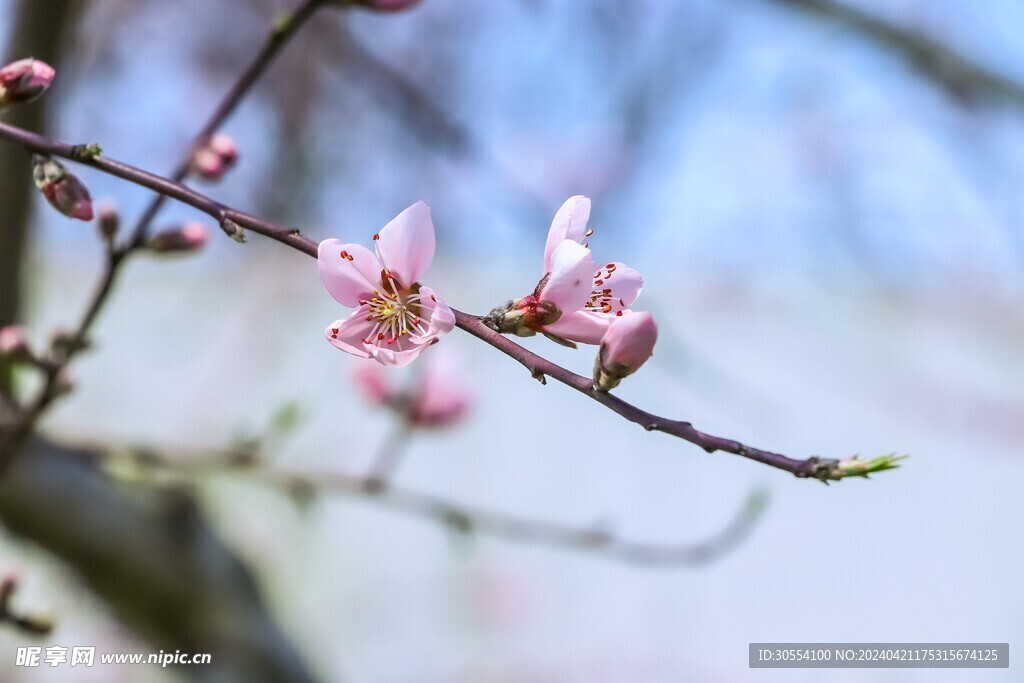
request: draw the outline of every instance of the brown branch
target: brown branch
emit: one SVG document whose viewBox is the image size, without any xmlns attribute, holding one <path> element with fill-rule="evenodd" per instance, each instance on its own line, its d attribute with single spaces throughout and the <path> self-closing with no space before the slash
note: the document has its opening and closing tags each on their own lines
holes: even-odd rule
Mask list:
<svg viewBox="0 0 1024 683">
<path fill-rule="evenodd" d="M 34 636 L 48 635 L 53 630 L 53 625 L 48 619 L 22 614 L 14 610 L 10 604 L 18 586 L 15 577 L 5 577 L 0 584 L 0 623 L 8 624 L 23 633 Z"/>
<path fill-rule="evenodd" d="M 814 457 L 798 459 L 748 446 L 734 440 L 718 437 L 699 431 L 688 422 L 663 418 L 642 410 L 614 396 L 593 390 L 591 379 L 574 373 L 526 349 L 483 325 L 479 317 L 453 309 L 458 327 L 487 343 L 522 364 L 538 380 L 551 377 L 596 401 L 628 420 L 642 426 L 649 431 L 659 431 L 693 443 L 708 452 L 720 451 L 737 455 L 789 472 L 799 478 L 811 478 L 826 482 L 893 468 L 896 457 L 884 456 L 868 461 L 851 458 L 843 460 Z M 317 243 L 297 231 L 228 207 L 181 184 L 109 158 L 82 153 L 83 146 L 73 146 L 5 124 L 0 124 L 0 137 L 34 151 L 74 160 L 186 203 L 222 222 L 229 220 L 245 228 L 278 241 L 314 258 L 317 254 Z"/>
<path fill-rule="evenodd" d="M 106 303 L 125 260 L 145 245 L 149 226 L 168 196 L 183 200 L 164 187 L 158 193 L 141 217 L 128 239 L 121 247 L 110 247 L 104 270 L 82 317 L 67 343 L 60 349 L 52 348 L 44 368 L 44 381 L 39 391 L 24 409 L 19 411 L 12 425 L 0 425 L 0 471 L 11 452 L 31 431 L 39 417 L 61 392 L 61 378 L 73 357 L 88 345 L 88 337 L 92 327 Z M 277 17 L 262 47 L 251 64 L 239 77 L 219 104 L 191 145 L 173 173 L 173 185 L 187 176 L 190 160 L 196 148 L 209 138 L 231 115 L 289 41 L 327 0 L 303 0 L 293 14 L 284 13 Z M 74 148 L 63 145 L 66 158 L 83 160 L 93 157 L 95 149 L 87 146 Z M 229 212 L 220 211 L 217 220 L 222 223 L 230 217 Z M 115 162 L 105 171 L 117 175 Z M 208 207 L 214 207 L 217 203 L 207 199 Z M 153 180 L 167 181 L 152 175 Z M 143 173 L 133 168 L 134 173 Z"/>
<path fill-rule="evenodd" d="M 215 472 L 240 472 L 251 480 L 305 501 L 318 494 L 330 494 L 355 498 L 405 514 L 431 520 L 462 534 L 477 533 L 522 543 L 585 553 L 604 559 L 628 564 L 657 567 L 697 566 L 715 560 L 740 545 L 747 537 L 760 518 L 767 502 L 766 493 L 756 490 L 750 493 L 733 519 L 720 531 L 710 538 L 697 543 L 680 544 L 648 543 L 622 538 L 598 525 L 583 527 L 529 518 L 454 502 L 439 496 L 382 483 L 371 474 L 361 477 L 334 471 L 313 472 L 269 467 L 247 451 L 170 457 L 148 448 L 123 451 L 106 451 L 104 455 L 108 460 L 126 457 L 136 464 L 146 467 L 156 467 L 183 475 Z"/>
<path fill-rule="evenodd" d="M 312 683 L 314 679 L 291 644 L 274 623 L 259 593 L 256 579 L 210 529 L 193 498 L 180 489 L 158 490 L 127 486 L 113 480 L 97 467 L 101 453 L 32 439 L 13 456 L 0 483 L 0 517 L 5 528 L 32 541 L 75 568 L 87 585 L 112 607 L 117 616 L 163 650 L 212 653 L 212 663 L 196 669 L 193 680 L 223 683 Z"/>
<path fill-rule="evenodd" d="M 803 11 L 814 17 L 849 28 L 888 51 L 894 53 L 921 73 L 943 87 L 948 93 L 960 99 L 982 96 L 1003 101 L 1024 110 L 1024 85 L 1008 77 L 995 72 L 962 54 L 938 40 L 917 31 L 892 24 L 851 4 L 834 0 L 770 0 L 778 4 Z"/>
</svg>

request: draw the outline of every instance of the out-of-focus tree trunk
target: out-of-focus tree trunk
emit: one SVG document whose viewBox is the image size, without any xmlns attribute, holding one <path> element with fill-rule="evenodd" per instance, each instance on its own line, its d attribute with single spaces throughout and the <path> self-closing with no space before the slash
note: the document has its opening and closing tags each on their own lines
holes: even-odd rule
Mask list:
<svg viewBox="0 0 1024 683">
<path fill-rule="evenodd" d="M 16 322 L 20 313 L 22 265 L 24 258 L 30 214 L 32 183 L 27 156 L 11 147 L 0 153 L 0 327 Z M 16 17 L 9 36 L 10 41 L 6 53 L 0 60 L 0 65 L 28 56 L 41 59 L 57 67 L 60 63 L 62 50 L 73 10 L 70 0 L 22 0 L 17 5 Z M 10 123 L 36 131 L 44 131 L 47 103 L 51 98 L 44 97 L 33 103 L 14 107 L 4 112 L 3 118 Z M 10 381 L 10 368 L 0 361 L 0 386 L 7 386 Z"/>
</svg>

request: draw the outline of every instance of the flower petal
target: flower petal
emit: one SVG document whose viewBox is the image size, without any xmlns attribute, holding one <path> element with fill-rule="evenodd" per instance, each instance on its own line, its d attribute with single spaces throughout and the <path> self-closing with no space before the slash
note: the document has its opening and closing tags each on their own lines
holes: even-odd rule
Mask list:
<svg viewBox="0 0 1024 683">
<path fill-rule="evenodd" d="M 368 309 L 363 306 L 356 309 L 345 319 L 336 321 L 327 327 L 325 335 L 329 343 L 343 351 L 364 358 L 369 358 L 370 356 L 363 341 L 372 329 L 372 323 L 365 320 Z"/>
<path fill-rule="evenodd" d="M 429 287 L 421 287 L 420 291 L 423 313 L 422 317 L 430 322 L 427 329 L 427 336 L 435 339 L 451 331 L 455 325 L 455 319 L 454 314 L 450 307 Z"/>
<path fill-rule="evenodd" d="M 555 322 L 544 326 L 543 330 L 563 338 L 580 343 L 596 345 L 600 343 L 605 333 L 613 321 L 617 319 L 615 315 L 602 314 L 581 310 L 565 314 Z"/>
<path fill-rule="evenodd" d="M 594 291 L 600 291 L 608 288 L 612 291 L 606 295 L 612 299 L 612 312 L 628 309 L 636 300 L 643 288 L 643 278 L 639 272 L 619 262 L 613 262 L 601 268 L 594 280 Z"/>
<path fill-rule="evenodd" d="M 561 242 L 552 254 L 550 275 L 540 293 L 540 299 L 552 302 L 565 314 L 582 308 L 590 296 L 594 271 L 596 270 L 590 250 L 577 242 L 568 239 Z"/>
<path fill-rule="evenodd" d="M 544 261 L 545 273 L 552 271 L 552 255 L 561 242 L 567 239 L 582 244 L 586 232 L 591 210 L 591 200 L 584 196 L 578 195 L 570 198 L 563 204 L 556 214 L 550 226 L 546 244 Z"/>
<path fill-rule="evenodd" d="M 422 351 L 429 347 L 429 344 L 416 344 L 404 339 L 390 347 L 385 346 L 369 345 L 366 348 L 372 358 L 384 366 L 393 367 L 402 367 L 414 361 Z"/>
<path fill-rule="evenodd" d="M 381 266 L 376 257 L 369 249 L 357 244 L 345 244 L 336 239 L 329 239 L 321 242 L 318 248 L 318 267 L 323 282 L 331 295 L 341 304 L 354 308 L 358 306 L 361 299 L 369 298 L 374 289 L 381 288 L 380 279 Z M 342 251 L 347 255 L 342 257 Z"/>
<path fill-rule="evenodd" d="M 385 266 L 398 280 L 403 288 L 411 287 L 426 271 L 433 259 L 435 248 L 435 234 L 428 205 L 420 201 L 406 209 L 384 227 L 375 238 L 378 255 Z"/>
</svg>

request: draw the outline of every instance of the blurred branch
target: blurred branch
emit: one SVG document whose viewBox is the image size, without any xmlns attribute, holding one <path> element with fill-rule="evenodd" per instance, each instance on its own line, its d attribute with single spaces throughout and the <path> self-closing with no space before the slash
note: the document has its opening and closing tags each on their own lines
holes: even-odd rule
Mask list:
<svg viewBox="0 0 1024 683">
<path fill-rule="evenodd" d="M 34 636 L 48 635 L 53 629 L 53 624 L 47 619 L 18 613 L 10 606 L 13 596 L 17 589 L 17 581 L 12 577 L 5 577 L 0 584 L 0 623 L 9 624 L 23 633 Z"/>
<path fill-rule="evenodd" d="M 452 502 L 441 497 L 381 483 L 373 474 L 362 477 L 331 471 L 310 472 L 267 466 L 249 452 L 228 452 L 189 457 L 168 457 L 152 449 L 111 451 L 104 455 L 109 460 L 127 456 L 136 465 L 161 468 L 178 474 L 189 475 L 213 472 L 239 472 L 252 481 L 271 487 L 304 502 L 317 495 L 337 495 L 361 499 L 406 514 L 433 520 L 461 534 L 478 533 L 519 542 L 587 553 L 601 558 L 630 564 L 666 567 L 693 566 L 713 561 L 742 544 L 760 518 L 767 503 L 767 495 L 760 490 L 750 493 L 739 511 L 726 527 L 709 539 L 694 544 L 663 544 L 638 542 L 622 538 L 599 526 L 581 527 L 522 517 Z"/>
<path fill-rule="evenodd" d="M 902 458 L 892 455 L 871 460 L 878 466 L 865 472 L 862 462 L 849 458 L 843 460 L 817 457 L 798 459 L 748 446 L 737 441 L 707 434 L 696 429 L 688 422 L 663 418 L 642 410 L 610 394 L 594 390 L 592 378 L 578 375 L 530 351 L 485 326 L 479 317 L 453 309 L 457 326 L 514 359 L 528 369 L 533 377 L 543 382 L 549 376 L 594 400 L 628 420 L 642 426 L 649 431 L 659 431 L 690 442 L 709 452 L 721 451 L 741 456 L 788 472 L 799 478 L 811 478 L 826 482 L 890 469 Z M 317 243 L 301 234 L 300 230 L 287 228 L 226 206 L 181 184 L 106 157 L 82 153 L 83 146 L 73 146 L 4 124 L 0 124 L 0 138 L 40 153 L 49 154 L 76 161 L 179 200 L 211 216 L 224 226 L 242 227 L 285 244 L 313 258 L 317 258 Z"/>
<path fill-rule="evenodd" d="M 33 439 L 13 457 L 0 484 L 0 515 L 6 528 L 37 543 L 75 568 L 89 586 L 113 607 L 126 622 L 138 628 L 164 650 L 212 653 L 212 664 L 188 670 L 193 680 L 211 683 L 310 683 L 314 680 L 266 612 L 252 576 L 205 524 L 192 498 L 180 491 L 151 491 L 115 483 L 94 465 L 100 453 Z"/>
<path fill-rule="evenodd" d="M 0 207 L 4 207 L 0 220 L 0 327 L 16 323 L 19 317 L 21 267 L 23 262 L 31 201 L 34 190 L 30 174 L 25 171 L 26 161 L 16 155 L 0 156 Z M 60 64 L 66 26 L 72 13 L 70 0 L 53 0 L 44 3 L 31 0 L 23 0 L 17 4 L 16 15 L 13 20 L 5 57 L 0 61 L 0 65 L 31 55 L 54 65 Z M 49 97 L 33 103 L 12 108 L 4 112 L 3 118 L 15 125 L 32 130 L 44 130 Z M 0 358 L 0 392 L 10 387 L 10 368 L 4 359 Z"/>
<path fill-rule="evenodd" d="M 144 246 L 149 226 L 166 200 L 164 194 L 157 194 L 139 220 L 127 241 L 119 247 L 111 246 L 103 273 L 80 321 L 66 344 L 50 349 L 49 357 L 43 367 L 44 380 L 41 388 L 25 409 L 19 412 L 11 425 L 0 423 L 0 468 L 20 441 L 30 433 L 35 423 L 47 408 L 62 392 L 62 378 L 68 365 L 79 352 L 87 347 L 89 333 L 105 304 L 125 260 Z M 173 174 L 174 181 L 181 181 L 187 174 L 190 160 L 196 148 L 207 140 L 234 111 L 289 41 L 327 0 L 304 0 L 293 13 L 282 13 L 276 17 L 264 44 L 253 61 L 229 90 L 185 154 Z M 86 146 L 72 151 L 76 158 L 87 158 L 95 154 L 95 148 Z"/>
<path fill-rule="evenodd" d="M 802 11 L 812 16 L 850 29 L 884 49 L 898 56 L 957 99 L 966 100 L 985 98 L 999 100 L 1024 110 L 1024 85 L 995 72 L 962 54 L 938 40 L 917 31 L 890 23 L 848 3 L 834 0 L 769 0 L 778 4 Z"/>
</svg>

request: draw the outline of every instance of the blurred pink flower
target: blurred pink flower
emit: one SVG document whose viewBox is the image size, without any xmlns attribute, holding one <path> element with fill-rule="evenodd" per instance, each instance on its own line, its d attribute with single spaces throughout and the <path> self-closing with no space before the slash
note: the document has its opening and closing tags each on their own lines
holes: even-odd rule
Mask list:
<svg viewBox="0 0 1024 683">
<path fill-rule="evenodd" d="M 340 303 L 355 309 L 347 318 L 333 322 L 326 330 L 327 340 L 337 348 L 357 356 L 373 359 L 384 365 L 398 367 L 410 363 L 424 350 L 453 329 L 455 324 L 454 314 L 435 292 L 417 281 L 432 263 L 435 247 L 435 235 L 429 207 L 421 201 L 406 209 L 374 236 L 376 254 L 357 244 L 342 243 L 336 239 L 325 240 L 319 244 L 318 261 L 321 277 L 330 294 Z"/>
<path fill-rule="evenodd" d="M 600 268 L 595 267 L 588 273 L 589 295 L 581 305 L 572 309 L 563 309 L 563 314 L 558 320 L 545 326 L 544 330 L 561 338 L 588 344 L 598 344 L 613 321 L 627 312 L 642 291 L 643 279 L 637 271 L 619 262 L 611 262 Z M 566 240 L 589 246 L 585 241 L 594 233 L 588 228 L 591 206 L 590 198 L 578 195 L 567 200 L 558 211 L 550 227 L 545 249 L 544 272 L 550 272 L 555 264 L 555 253 Z"/>
<path fill-rule="evenodd" d="M 25 331 L 22 327 L 15 325 L 10 325 L 0 328 L 0 356 L 8 357 L 16 361 L 30 360 L 33 356 Z"/>
<path fill-rule="evenodd" d="M 18 104 L 30 102 L 41 96 L 50 86 L 55 76 L 54 69 L 42 61 L 29 58 L 17 61 L 0 68 L 0 107 L 9 104 Z"/>
<path fill-rule="evenodd" d="M 446 356 L 433 353 L 426 357 L 409 386 L 403 389 L 396 387 L 386 371 L 380 365 L 360 364 L 354 375 L 355 384 L 365 399 L 374 406 L 389 408 L 397 412 L 408 426 L 423 428 L 441 428 L 453 425 L 465 418 L 472 401 L 471 392 L 463 381 L 463 375 L 458 365 Z"/>
<path fill-rule="evenodd" d="M 208 181 L 218 181 L 236 164 L 239 156 L 236 144 L 229 136 L 221 133 L 216 133 L 207 142 L 193 153 L 190 164 L 191 173 Z"/>
<path fill-rule="evenodd" d="M 93 209 L 91 197 L 87 188 L 78 178 L 66 170 L 64 166 L 49 156 L 33 154 L 33 176 L 35 183 L 52 206 L 66 216 L 84 221 L 91 221 L 93 217 Z"/>
<path fill-rule="evenodd" d="M 618 385 L 621 380 L 636 371 L 652 356 L 657 337 L 657 327 L 653 317 L 649 312 L 631 312 L 615 319 L 609 327 L 601 342 L 595 365 L 594 378 L 596 389 L 607 391 Z"/>
<path fill-rule="evenodd" d="M 190 221 L 180 227 L 170 228 L 157 233 L 147 242 L 146 247 L 151 250 L 158 253 L 185 253 L 199 250 L 205 246 L 209 238 L 209 232 L 205 225 L 197 221 Z"/>
</svg>

